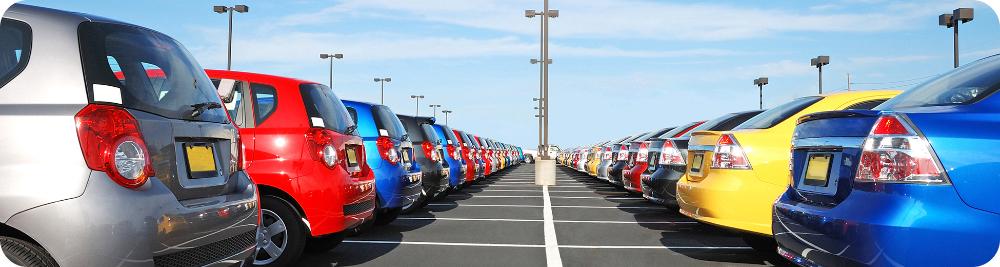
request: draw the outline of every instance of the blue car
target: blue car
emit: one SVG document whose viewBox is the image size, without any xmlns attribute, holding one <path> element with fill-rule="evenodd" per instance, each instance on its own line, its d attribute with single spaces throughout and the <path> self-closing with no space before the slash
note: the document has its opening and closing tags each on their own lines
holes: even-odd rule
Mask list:
<svg viewBox="0 0 1000 267">
<path fill-rule="evenodd" d="M 412 160 L 413 148 L 405 129 L 395 113 L 387 106 L 369 103 L 345 100 L 343 102 L 358 127 L 358 131 L 364 143 L 366 159 L 374 174 L 377 194 L 379 200 L 374 221 L 375 225 L 385 225 L 395 220 L 403 209 L 408 208 L 421 196 L 422 173 L 413 167 Z"/>
<path fill-rule="evenodd" d="M 1000 193 L 1000 120 L 1000 97 L 995 93 L 1000 86 L 1000 57 L 994 56 L 967 65 L 905 92 L 871 110 L 848 110 L 810 114 L 800 118 L 793 140 L 791 175 L 792 184 L 774 205 L 772 229 L 781 255 L 802 266 L 975 266 L 1000 264 Z"/>
<path fill-rule="evenodd" d="M 452 190 L 459 189 L 465 182 L 467 166 L 462 158 L 462 153 L 459 141 L 450 127 L 437 124 L 432 125 L 440 140 L 444 140 L 445 152 L 444 158 L 447 162 L 450 169 L 449 186 Z"/>
</svg>

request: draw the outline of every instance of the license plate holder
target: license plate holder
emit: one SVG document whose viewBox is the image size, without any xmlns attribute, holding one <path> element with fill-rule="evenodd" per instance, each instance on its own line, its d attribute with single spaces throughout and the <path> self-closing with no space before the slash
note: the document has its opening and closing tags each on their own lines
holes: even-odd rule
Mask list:
<svg viewBox="0 0 1000 267">
<path fill-rule="evenodd" d="M 813 153 L 807 155 L 807 161 L 803 175 L 803 184 L 805 185 L 819 187 L 825 187 L 829 185 L 830 171 L 833 161 L 833 154 L 829 153 Z"/>
<path fill-rule="evenodd" d="M 183 145 L 184 149 L 185 159 L 187 164 L 188 174 L 190 179 L 196 179 L 209 178 L 219 176 L 217 163 L 214 151 L 215 151 L 214 146 L 208 143 L 186 143 Z"/>
<path fill-rule="evenodd" d="M 704 161 L 705 153 L 703 152 L 695 152 L 692 156 L 691 164 L 689 166 L 689 174 L 700 177 L 702 173 L 704 165 Z"/>
</svg>

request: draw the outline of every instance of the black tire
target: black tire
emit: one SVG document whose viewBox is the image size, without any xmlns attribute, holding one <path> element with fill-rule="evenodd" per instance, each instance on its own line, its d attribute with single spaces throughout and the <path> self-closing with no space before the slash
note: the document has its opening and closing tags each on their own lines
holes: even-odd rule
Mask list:
<svg viewBox="0 0 1000 267">
<path fill-rule="evenodd" d="M 341 233 L 331 235 L 322 237 L 315 237 L 309 238 L 306 244 L 305 248 L 307 252 L 312 253 L 323 253 L 331 250 L 343 242 L 345 236 Z"/>
<path fill-rule="evenodd" d="M 402 212 L 402 208 L 393 208 L 391 209 L 385 209 L 378 213 L 378 214 L 374 220 L 374 225 L 379 226 L 383 226 L 389 224 L 397 219 L 401 212 Z"/>
<path fill-rule="evenodd" d="M 54 259 L 42 248 L 38 245 L 27 241 L 8 237 L 0 236 L 0 252 L 11 262 L 18 266 L 33 267 L 54 267 L 58 266 Z"/>
<path fill-rule="evenodd" d="M 286 201 L 274 196 L 263 196 L 261 200 L 262 213 L 270 212 L 278 216 L 285 225 L 285 229 L 284 249 L 273 261 L 267 262 L 257 261 L 262 253 L 266 255 L 264 251 L 258 250 L 254 256 L 255 258 L 254 266 L 289 266 L 297 262 L 301 256 L 304 250 L 308 235 L 300 217 L 293 207 L 290 206 Z M 265 216 L 263 219 L 262 227 L 276 222 L 270 220 Z M 278 243 L 274 241 L 268 241 L 274 244 Z"/>
</svg>

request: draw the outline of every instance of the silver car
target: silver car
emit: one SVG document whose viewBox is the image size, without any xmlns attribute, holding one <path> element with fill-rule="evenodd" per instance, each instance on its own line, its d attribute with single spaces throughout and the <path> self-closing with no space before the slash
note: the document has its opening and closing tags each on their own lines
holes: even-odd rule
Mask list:
<svg viewBox="0 0 1000 267">
<path fill-rule="evenodd" d="M 238 136 L 205 72 L 177 41 L 153 30 L 96 16 L 16 4 L 5 13 L 0 24 L 0 214 L 0 245 L 3 249 L 0 265 L 12 263 L 28 266 L 224 266 L 243 264 L 255 252 L 259 214 L 256 187 L 242 169 Z"/>
</svg>

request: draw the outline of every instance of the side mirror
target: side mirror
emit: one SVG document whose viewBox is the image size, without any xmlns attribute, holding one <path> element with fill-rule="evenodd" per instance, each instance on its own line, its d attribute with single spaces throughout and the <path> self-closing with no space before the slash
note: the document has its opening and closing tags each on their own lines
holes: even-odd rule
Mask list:
<svg viewBox="0 0 1000 267">
<path fill-rule="evenodd" d="M 235 87 L 237 81 L 229 79 L 221 79 L 217 91 L 223 103 L 228 103 L 232 102 L 236 91 L 239 89 Z"/>
</svg>

